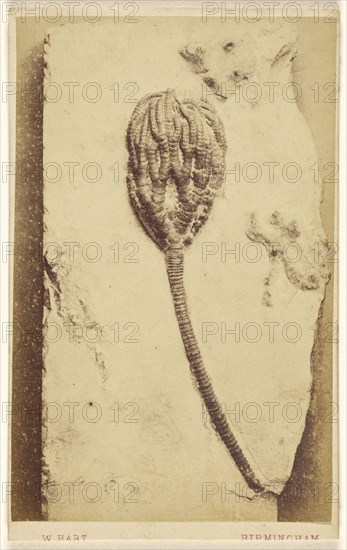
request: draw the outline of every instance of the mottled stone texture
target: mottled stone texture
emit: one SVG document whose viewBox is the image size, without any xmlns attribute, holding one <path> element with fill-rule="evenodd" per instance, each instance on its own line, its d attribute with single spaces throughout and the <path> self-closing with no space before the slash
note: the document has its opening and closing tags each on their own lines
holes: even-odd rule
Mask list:
<svg viewBox="0 0 347 550">
<path fill-rule="evenodd" d="M 42 329 L 43 285 L 42 245 L 43 219 L 42 135 L 43 113 L 42 91 L 43 85 L 43 43 L 33 48 L 25 59 L 18 54 L 17 59 L 17 88 L 24 92 L 16 94 L 16 113 L 17 132 L 16 141 L 16 182 L 13 197 L 15 201 L 14 236 L 15 240 L 13 271 L 13 328 L 11 382 L 12 390 L 10 411 L 11 429 L 11 481 L 12 485 L 11 506 L 11 517 L 13 521 L 37 520 L 41 519 L 41 457 L 42 445 L 40 400 L 42 391 L 42 369 L 43 365 L 41 353 L 43 342 Z"/>
<path fill-rule="evenodd" d="M 60 180 L 46 178 L 44 187 L 47 301 L 44 318 L 45 328 L 62 327 L 60 338 L 45 337 L 44 401 L 50 403 L 77 402 L 73 423 L 66 412 L 54 423 L 45 416 L 44 451 L 50 482 L 76 484 L 76 499 L 48 499 L 46 509 L 49 519 L 159 520 L 276 520 L 276 499 L 256 499 L 208 423 L 198 392 L 194 391 L 172 304 L 162 253 L 143 232 L 129 204 L 125 179 L 127 168 L 126 130 L 135 105 L 142 96 L 173 87 L 182 98 L 207 96 L 224 124 L 227 146 L 225 181 L 208 220 L 186 253 L 185 283 L 190 313 L 202 354 L 217 395 L 249 463 L 271 492 L 280 494 L 292 470 L 296 450 L 303 432 L 310 395 L 311 378 L 310 361 L 314 331 L 328 276 L 324 261 L 325 237 L 320 218 L 320 183 L 315 181 L 311 167 L 317 159 L 310 131 L 295 102 L 283 99 L 283 86 L 290 94 L 290 70 L 295 51 L 295 26 L 264 23 L 207 27 L 189 20 L 180 23 L 173 37 L 169 23 L 142 21 L 137 25 L 114 28 L 113 24 L 98 26 L 64 26 L 52 32 L 46 45 L 47 83 L 79 82 L 73 102 L 65 91 L 57 102 L 46 101 L 44 112 L 44 163 L 79 163 L 73 179 L 64 167 Z M 99 101 L 86 101 L 81 92 L 87 82 L 97 82 L 103 91 Z M 84 485 L 92 481 L 102 488 L 100 499 L 92 504 L 82 495 Z M 83 176 L 82 167 L 91 162 L 100 164 L 103 173 L 93 182 Z M 253 101 L 249 82 L 257 84 L 263 92 L 257 101 Z M 277 82 L 272 99 L 264 82 Z M 60 244 L 62 255 L 46 247 L 51 242 Z M 98 422 L 85 420 L 98 412 L 103 412 Z M 318 259 L 313 254 L 317 244 L 320 251 Z M 115 485 L 120 493 L 115 503 Z M 296 181 L 297 165 L 302 174 Z"/>
</svg>

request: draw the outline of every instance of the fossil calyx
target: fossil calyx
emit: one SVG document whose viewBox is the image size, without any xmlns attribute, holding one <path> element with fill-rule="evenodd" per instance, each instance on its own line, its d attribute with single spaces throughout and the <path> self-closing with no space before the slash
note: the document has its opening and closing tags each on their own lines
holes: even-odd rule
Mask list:
<svg viewBox="0 0 347 550">
<path fill-rule="evenodd" d="M 223 127 L 214 109 L 207 102 L 188 100 L 179 101 L 172 89 L 164 92 L 145 96 L 138 104 L 132 116 L 128 127 L 127 142 L 129 153 L 128 176 L 128 188 L 131 201 L 138 216 L 148 233 L 163 251 L 172 246 L 188 246 L 207 219 L 217 192 L 223 181 L 226 145 Z"/>
</svg>

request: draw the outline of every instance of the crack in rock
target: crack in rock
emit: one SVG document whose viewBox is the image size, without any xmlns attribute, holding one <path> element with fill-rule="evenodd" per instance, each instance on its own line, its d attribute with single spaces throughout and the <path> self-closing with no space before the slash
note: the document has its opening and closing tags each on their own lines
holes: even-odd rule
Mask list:
<svg viewBox="0 0 347 550">
<path fill-rule="evenodd" d="M 68 263 L 63 253 L 58 260 L 49 260 L 46 254 L 43 259 L 44 265 L 44 296 L 45 294 L 43 326 L 44 331 L 48 331 L 49 323 L 48 319 L 54 304 L 57 315 L 63 320 L 63 325 L 67 325 L 66 329 L 70 334 L 70 339 L 72 334 L 72 343 L 79 344 L 83 341 L 92 354 L 94 360 L 97 367 L 101 373 L 103 385 L 104 386 L 107 380 L 107 369 L 104 356 L 97 343 L 93 343 L 87 342 L 83 335 L 85 327 L 88 326 L 88 330 L 95 328 L 101 328 L 103 334 L 107 333 L 95 320 L 93 315 L 89 310 L 79 288 L 71 281 L 71 271 L 72 265 Z M 45 338 L 44 358 L 46 355 L 49 344 Z"/>
</svg>

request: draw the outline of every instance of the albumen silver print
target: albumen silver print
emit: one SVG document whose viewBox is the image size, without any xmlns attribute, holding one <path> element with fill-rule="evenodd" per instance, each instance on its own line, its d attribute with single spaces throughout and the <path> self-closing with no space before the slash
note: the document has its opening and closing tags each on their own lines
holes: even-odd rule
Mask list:
<svg viewBox="0 0 347 550">
<path fill-rule="evenodd" d="M 338 452 L 337 345 L 338 193 L 339 9 L 315 3 L 176 2 L 77 2 L 75 7 L 42 2 L 31 15 L 13 2 L 4 13 L 11 19 L 10 50 L 15 53 L 13 82 L 5 87 L 6 99 L 15 106 L 14 171 L 7 171 L 15 183 L 12 195 L 14 240 L 6 251 L 13 273 L 13 332 L 6 331 L 12 347 L 11 398 L 5 413 L 11 426 L 11 484 L 6 491 L 12 540 L 71 542 L 123 541 L 132 539 L 206 541 L 252 542 L 338 539 Z"/>
</svg>

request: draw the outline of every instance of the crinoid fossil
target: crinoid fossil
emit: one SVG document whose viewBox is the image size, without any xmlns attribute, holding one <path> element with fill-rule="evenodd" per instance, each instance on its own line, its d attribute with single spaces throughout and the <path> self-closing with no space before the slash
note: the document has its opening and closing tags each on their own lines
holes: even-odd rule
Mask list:
<svg viewBox="0 0 347 550">
<path fill-rule="evenodd" d="M 195 235 L 207 220 L 217 192 L 224 178 L 226 144 L 222 122 L 210 104 L 200 101 L 178 100 L 173 89 L 162 92 L 150 94 L 141 99 L 133 112 L 127 131 L 127 145 L 129 154 L 127 183 L 131 204 L 146 231 L 165 255 L 168 276 L 177 319 L 193 379 L 208 412 L 214 429 L 222 440 L 249 486 L 256 492 L 264 491 L 264 487 L 251 468 L 231 430 L 224 412 L 214 391 L 211 380 L 206 370 L 191 323 L 183 281 L 184 251 L 192 242 Z"/>
</svg>

